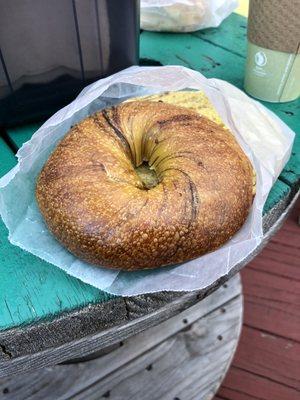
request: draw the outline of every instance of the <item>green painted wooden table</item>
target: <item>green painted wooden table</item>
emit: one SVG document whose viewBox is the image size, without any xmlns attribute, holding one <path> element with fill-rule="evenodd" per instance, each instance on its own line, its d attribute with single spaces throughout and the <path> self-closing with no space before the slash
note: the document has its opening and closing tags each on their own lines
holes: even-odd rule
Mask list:
<svg viewBox="0 0 300 400">
<path fill-rule="evenodd" d="M 117 298 L 84 283 L 68 275 L 61 270 L 10 244 L 7 239 L 7 230 L 0 220 L 0 360 L 8 360 L 41 350 L 54 345 L 47 336 L 48 330 L 59 326 L 59 321 L 69 315 L 70 330 L 65 338 L 61 332 L 57 345 L 77 339 L 79 334 L 85 336 L 121 321 L 123 312 L 128 320 L 148 313 L 166 302 L 166 298 L 162 301 L 158 294 L 151 306 L 151 298 L 146 296 L 131 308 L 130 300 Z M 233 14 L 218 28 L 187 34 L 161 34 L 149 32 L 141 32 L 141 65 L 162 65 L 179 64 L 202 72 L 205 76 L 224 79 L 240 88 L 243 86 L 243 81 L 246 47 L 246 28 L 247 20 L 243 17 Z M 264 103 L 296 132 L 296 137 L 291 158 L 272 189 L 265 206 L 264 213 L 267 220 L 280 203 L 283 210 L 290 202 L 299 188 L 300 166 L 300 100 L 284 104 Z M 0 137 L 0 177 L 17 163 L 13 152 L 31 137 L 40 124 L 35 123 L 30 125 L 10 129 Z M 143 308 L 143 313 L 135 313 L 134 308 Z M 190 296 L 184 304 L 189 303 Z M 34 338 L 38 338 L 34 344 Z"/>
</svg>

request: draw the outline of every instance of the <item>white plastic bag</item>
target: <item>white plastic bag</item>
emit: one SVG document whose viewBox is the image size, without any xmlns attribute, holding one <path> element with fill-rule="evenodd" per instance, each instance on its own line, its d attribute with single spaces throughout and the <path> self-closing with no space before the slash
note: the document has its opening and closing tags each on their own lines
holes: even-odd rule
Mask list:
<svg viewBox="0 0 300 400">
<path fill-rule="evenodd" d="M 226 82 L 214 79 L 207 79 L 198 72 L 180 66 L 167 66 L 165 67 L 132 67 L 94 83 L 84 89 L 74 101 L 51 117 L 18 152 L 18 164 L 0 180 L 0 214 L 9 231 L 10 242 L 53 264 L 85 282 L 114 294 L 126 296 L 165 290 L 186 291 L 199 289 L 207 287 L 226 274 L 239 262 L 246 258 L 262 240 L 262 210 L 269 191 L 290 155 L 294 134 L 283 122 L 259 103 L 251 99 L 238 89 Z M 93 266 L 79 260 L 58 243 L 46 227 L 35 200 L 35 189 L 36 179 L 43 165 L 57 144 L 73 124 L 95 111 L 133 97 L 183 89 L 192 89 L 203 90 L 215 107 L 224 122 L 231 130 L 254 166 L 257 174 L 257 192 L 248 219 L 238 233 L 220 249 L 196 259 L 180 265 L 138 272 L 119 272 Z"/>
<path fill-rule="evenodd" d="M 238 0 L 141 0 L 141 28 L 147 30 L 153 31 L 176 32 L 190 32 L 211 27 L 217 27 L 238 5 Z"/>
</svg>

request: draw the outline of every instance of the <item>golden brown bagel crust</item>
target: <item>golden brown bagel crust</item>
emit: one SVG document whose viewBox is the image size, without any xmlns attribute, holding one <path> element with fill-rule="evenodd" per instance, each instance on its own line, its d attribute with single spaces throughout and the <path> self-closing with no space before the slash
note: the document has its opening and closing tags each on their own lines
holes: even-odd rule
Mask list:
<svg viewBox="0 0 300 400">
<path fill-rule="evenodd" d="M 39 176 L 36 189 L 37 200 L 42 214 L 51 232 L 68 250 L 83 260 L 101 266 L 126 270 L 147 269 L 186 261 L 218 248 L 240 229 L 248 215 L 252 202 L 253 168 L 230 131 L 189 109 L 164 103 L 145 101 L 132 101 L 97 113 L 85 119 L 71 129 L 51 155 Z M 155 169 L 160 183 L 147 191 L 134 169 L 145 160 Z"/>
</svg>

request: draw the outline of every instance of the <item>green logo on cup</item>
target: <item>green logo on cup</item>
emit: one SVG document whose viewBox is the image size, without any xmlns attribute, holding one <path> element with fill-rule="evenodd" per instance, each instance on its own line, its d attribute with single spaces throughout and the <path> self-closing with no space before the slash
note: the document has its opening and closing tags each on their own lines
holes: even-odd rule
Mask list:
<svg viewBox="0 0 300 400">
<path fill-rule="evenodd" d="M 255 54 L 255 61 L 256 65 L 261 67 L 266 65 L 267 61 L 267 59 L 266 54 L 262 51 L 260 51 Z"/>
</svg>

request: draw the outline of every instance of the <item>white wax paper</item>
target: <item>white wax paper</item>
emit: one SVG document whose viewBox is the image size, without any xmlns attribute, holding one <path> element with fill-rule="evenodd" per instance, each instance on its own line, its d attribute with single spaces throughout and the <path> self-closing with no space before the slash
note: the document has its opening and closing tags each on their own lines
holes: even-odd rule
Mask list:
<svg viewBox="0 0 300 400">
<path fill-rule="evenodd" d="M 262 211 L 267 195 L 290 155 L 294 134 L 279 118 L 238 89 L 226 82 L 215 79 L 207 79 L 198 72 L 180 66 L 168 66 L 164 67 L 132 67 L 94 83 L 84 89 L 74 101 L 51 117 L 18 152 L 18 164 L 0 180 L 0 214 L 9 231 L 9 239 L 11 243 L 45 260 L 87 283 L 114 294 L 128 296 L 165 290 L 186 291 L 205 288 L 230 271 L 232 267 L 242 260 L 259 245 L 262 239 Z M 47 158 L 60 140 L 68 131 L 72 125 L 88 115 L 100 109 L 121 102 L 131 97 L 183 89 L 192 89 L 203 90 L 214 105 L 224 122 L 231 130 L 254 166 L 257 176 L 257 191 L 249 217 L 240 231 L 220 249 L 196 259 L 180 265 L 139 272 L 120 272 L 93 266 L 78 259 L 61 246 L 48 230 L 39 211 L 35 198 L 35 189 L 36 179 Z"/>
</svg>

